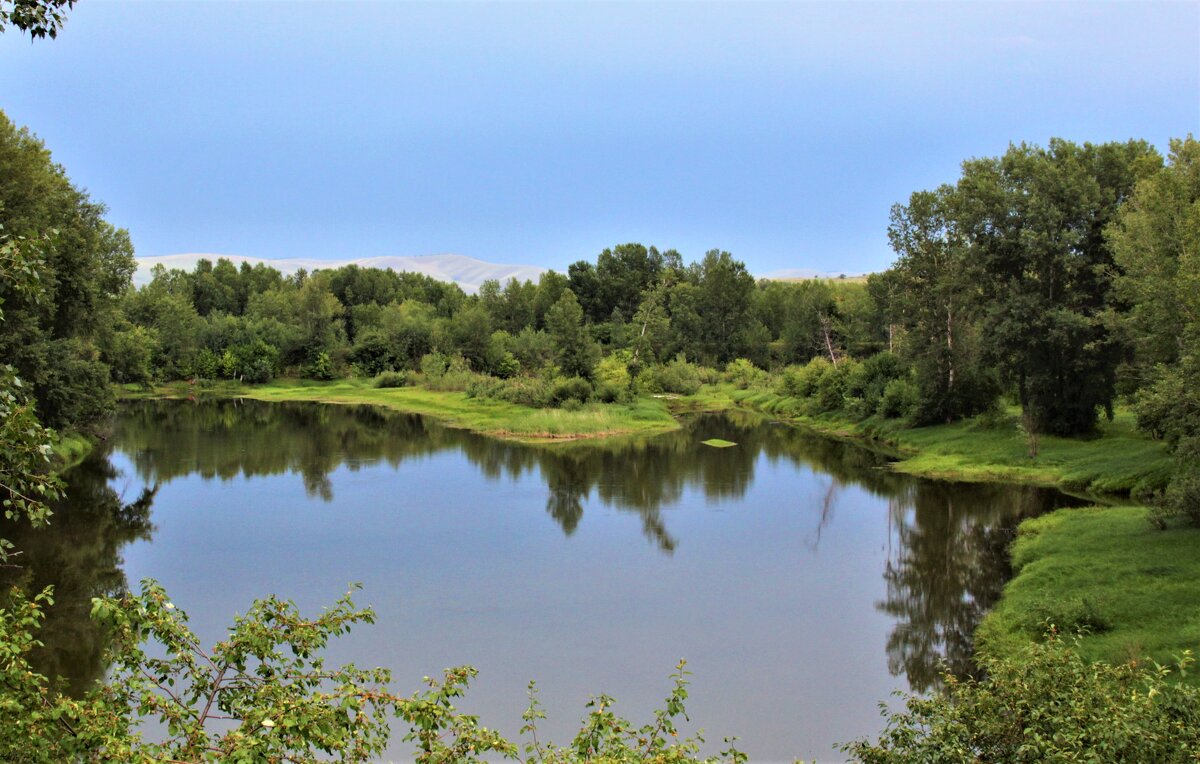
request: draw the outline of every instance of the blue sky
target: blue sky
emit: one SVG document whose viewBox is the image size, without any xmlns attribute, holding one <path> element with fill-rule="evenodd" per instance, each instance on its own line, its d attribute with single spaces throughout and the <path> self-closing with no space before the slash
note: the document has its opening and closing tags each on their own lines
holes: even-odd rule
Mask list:
<svg viewBox="0 0 1200 764">
<path fill-rule="evenodd" d="M 728 249 L 759 274 L 793 267 L 835 272 L 878 271 L 892 260 L 885 235 L 889 208 L 914 190 L 953 180 L 964 157 L 1001 154 L 1010 141 L 1147 139 L 1165 151 L 1168 138 L 1200 132 L 1200 3 L 680 4 L 122 3 L 84 0 L 57 40 L 33 42 L 10 31 L 0 36 L 0 109 L 41 136 L 73 179 L 110 207 L 110 221 L 129 229 L 140 256 L 201 252 L 268 257 L 340 258 L 454 252 L 488 260 L 559 268 L 625 240 L 678 248 L 689 260 L 712 248 Z"/>
</svg>

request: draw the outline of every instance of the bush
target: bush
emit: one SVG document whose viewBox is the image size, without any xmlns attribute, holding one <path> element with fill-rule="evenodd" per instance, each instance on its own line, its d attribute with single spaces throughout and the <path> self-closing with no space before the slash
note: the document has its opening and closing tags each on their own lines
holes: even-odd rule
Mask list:
<svg viewBox="0 0 1200 764">
<path fill-rule="evenodd" d="M 723 379 L 741 389 L 747 389 L 760 386 L 766 381 L 768 375 L 762 370 L 758 368 L 750 361 L 742 358 L 727 363 L 723 375 Z"/>
<path fill-rule="evenodd" d="M 521 372 L 521 364 L 511 352 L 507 351 L 503 351 L 493 366 L 495 376 L 505 379 L 514 377 Z"/>
<path fill-rule="evenodd" d="M 381 373 L 395 368 L 395 359 L 386 339 L 378 331 L 369 331 L 362 334 L 349 354 L 348 360 L 366 376 L 375 376 Z"/>
<path fill-rule="evenodd" d="M 650 393 L 672 393 L 688 395 L 696 393 L 702 384 L 699 368 L 680 355 L 666 365 L 648 367 L 639 374 L 637 381 L 639 390 Z"/>
<path fill-rule="evenodd" d="M 329 354 L 326 352 L 322 351 L 317 353 L 303 369 L 303 376 L 318 380 L 328 381 L 333 379 L 335 376 L 334 366 Z"/>
<path fill-rule="evenodd" d="M 1177 681 L 1168 669 L 1131 663 L 1119 666 L 1086 662 L 1076 651 L 1052 635 L 1047 642 L 1032 644 L 1010 658 L 981 658 L 986 679 L 960 681 L 948 674 L 946 695 L 908 696 L 903 710 L 887 713 L 887 726 L 877 742 L 860 741 L 842 748 L 856 760 L 870 764 L 894 764 L 936 762 L 1055 762 L 1098 761 L 1129 762 L 1194 762 L 1200 750 L 1200 690 Z M 1179 660 L 1180 673 L 1194 661 L 1188 651 Z"/>
<path fill-rule="evenodd" d="M 581 404 L 586 402 L 591 398 L 593 391 L 592 384 L 579 377 L 561 378 L 555 381 L 553 388 L 552 399 L 555 405 L 561 406 L 568 401 L 574 400 Z"/>
<path fill-rule="evenodd" d="M 486 375 L 478 375 L 470 380 L 465 387 L 465 391 L 468 397 L 474 398 L 497 399 L 503 399 L 503 392 L 506 386 L 505 381 L 498 378 Z"/>
<path fill-rule="evenodd" d="M 461 356 L 449 356 L 439 353 L 429 353 L 421 359 L 421 370 L 425 386 L 431 390 L 440 391 L 465 391 L 472 382 L 477 380 L 480 375 L 470 370 L 468 362 Z"/>
<path fill-rule="evenodd" d="M 594 397 L 600 401 L 606 403 L 628 402 L 632 398 L 631 393 L 628 387 L 621 387 L 606 383 L 600 383 L 596 386 Z"/>
<path fill-rule="evenodd" d="M 404 372 L 398 371 L 386 371 L 375 375 L 372 385 L 376 388 L 397 388 L 405 386 L 407 380 L 407 376 Z"/>
<path fill-rule="evenodd" d="M 907 377 L 908 369 L 896 354 L 884 351 L 871 356 L 862 362 L 850 384 L 852 393 L 866 401 L 868 409 L 872 412 L 876 411 L 888 383 L 894 380 Z"/>
<path fill-rule="evenodd" d="M 879 415 L 888 418 L 907 418 L 913 414 L 917 405 L 919 393 L 915 384 L 907 379 L 895 379 L 888 383 L 885 388 L 877 409 Z"/>
<path fill-rule="evenodd" d="M 827 360 L 821 357 L 816 357 L 803 366 L 789 366 L 782 373 L 778 386 L 777 392 L 785 396 L 806 399 L 814 396 L 821 385 L 824 376 L 832 371 L 832 364 Z"/>
<path fill-rule="evenodd" d="M 593 374 L 598 387 L 606 387 L 618 390 L 628 389 L 632 380 L 628 366 L 628 351 L 619 351 L 618 352 L 603 358 L 596 365 Z"/>
</svg>

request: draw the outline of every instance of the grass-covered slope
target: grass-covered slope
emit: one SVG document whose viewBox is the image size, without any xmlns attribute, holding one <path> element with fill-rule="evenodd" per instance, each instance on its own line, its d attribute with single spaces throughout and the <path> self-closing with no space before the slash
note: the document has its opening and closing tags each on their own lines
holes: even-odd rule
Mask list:
<svg viewBox="0 0 1200 764">
<path fill-rule="evenodd" d="M 1143 507 L 1095 507 L 1063 510 L 1024 522 L 1011 551 L 1015 577 L 1006 587 L 1002 599 L 977 631 L 977 645 L 991 654 L 1007 655 L 1042 635 L 1048 623 L 1067 633 L 1087 629 L 1077 646 L 1086 658 L 1116 663 L 1147 657 L 1167 666 L 1185 649 L 1200 650 L 1200 528 L 1176 527 L 1161 532 L 1150 525 Z"/>
<path fill-rule="evenodd" d="M 714 408 L 730 404 L 755 409 L 832 435 L 875 439 L 898 450 L 900 458 L 892 467 L 898 471 L 926 477 L 957 480 L 1027 482 L 1090 492 L 1140 495 L 1165 486 L 1174 464 L 1163 443 L 1152 439 L 1137 431 L 1132 413 L 1119 409 L 1112 423 L 1102 419 L 1096 434 L 1085 438 L 1039 437 L 1037 457 L 1030 459 L 1026 437 L 1015 425 L 1015 416 L 998 421 L 970 420 L 951 424 L 912 428 L 897 420 L 887 420 L 876 417 L 857 422 L 838 414 L 814 416 L 795 415 L 796 400 L 770 392 L 707 388 L 697 395 L 698 402 Z"/>
</svg>

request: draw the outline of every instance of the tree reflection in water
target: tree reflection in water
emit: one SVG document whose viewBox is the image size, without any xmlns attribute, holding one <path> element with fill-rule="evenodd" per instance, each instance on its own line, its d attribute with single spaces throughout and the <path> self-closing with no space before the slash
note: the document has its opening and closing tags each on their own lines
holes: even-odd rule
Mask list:
<svg viewBox="0 0 1200 764">
<path fill-rule="evenodd" d="M 895 539 L 884 573 L 888 598 L 878 606 L 897 620 L 887 644 L 889 668 L 893 675 L 904 674 L 915 692 L 939 688 L 945 669 L 960 677 L 978 675 L 973 659 L 973 634 L 981 619 L 999 598 L 1004 583 L 1011 577 L 1008 549 L 1020 521 L 1057 508 L 1086 502 L 1051 490 L 1030 486 L 916 481 L 888 502 Z"/>
<path fill-rule="evenodd" d="M 20 553 L 13 567 L 0 568 L 0 582 L 6 592 L 13 585 L 23 585 L 27 591 L 39 591 L 48 586 L 54 586 L 54 605 L 46 610 L 46 617 L 39 636 L 45 646 L 34 653 L 32 663 L 37 671 L 51 677 L 65 677 L 68 691 L 77 697 L 104 675 L 105 667 L 102 662 L 103 640 L 98 625 L 90 619 L 92 597 L 118 595 L 127 588 L 119 550 L 134 539 L 149 539 L 153 531 L 149 516 L 157 488 L 145 488 L 134 501 L 127 503 L 109 484 L 117 476 L 104 451 L 97 451 L 63 476 L 68 488 L 64 500 L 52 504 L 53 514 L 49 528 L 33 529 L 26 524 L 4 521 L 0 536 L 9 539 Z"/>
</svg>

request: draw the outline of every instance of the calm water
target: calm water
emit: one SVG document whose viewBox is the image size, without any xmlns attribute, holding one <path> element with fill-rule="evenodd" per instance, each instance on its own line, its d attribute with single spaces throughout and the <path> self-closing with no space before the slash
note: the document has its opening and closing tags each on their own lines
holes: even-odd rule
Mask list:
<svg viewBox="0 0 1200 764">
<path fill-rule="evenodd" d="M 90 597 L 152 577 L 164 584 L 208 644 L 257 596 L 277 592 L 312 610 L 330 603 L 353 581 L 364 585 L 356 600 L 375 607 L 379 620 L 334 644 L 334 661 L 389 666 L 406 694 L 447 666 L 471 663 L 481 673 L 462 706 L 515 737 L 529 679 L 537 680 L 550 715 L 541 736 L 567 743 L 590 693 L 611 693 L 624 713 L 641 722 L 669 688 L 667 675 L 682 656 L 695 674 L 688 710 L 717 751 L 722 737 L 737 734 L 754 761 L 841 760 L 833 744 L 878 732 L 878 703 L 895 690 L 934 687 L 941 662 L 969 673 L 972 631 L 1009 574 L 1004 550 L 1019 519 L 1072 501 L 1054 492 L 1024 487 L 951 484 L 916 480 L 891 473 L 876 453 L 748 416 L 698 416 L 677 433 L 632 442 L 531 447 L 509 444 L 438 426 L 425 419 L 361 408 L 296 404 L 156 402 L 122 408 L 110 446 L 69 475 L 72 499 L 57 509 L 53 533 L 5 531 L 27 555 L 25 576 L 58 586 L 57 603 L 45 630 L 44 667 L 82 687 L 102 674 L 97 636 L 87 619 Z M 715 436 L 739 445 L 719 450 L 699 443 Z M 394 759 L 408 759 L 406 745 L 395 743 Z"/>
</svg>

